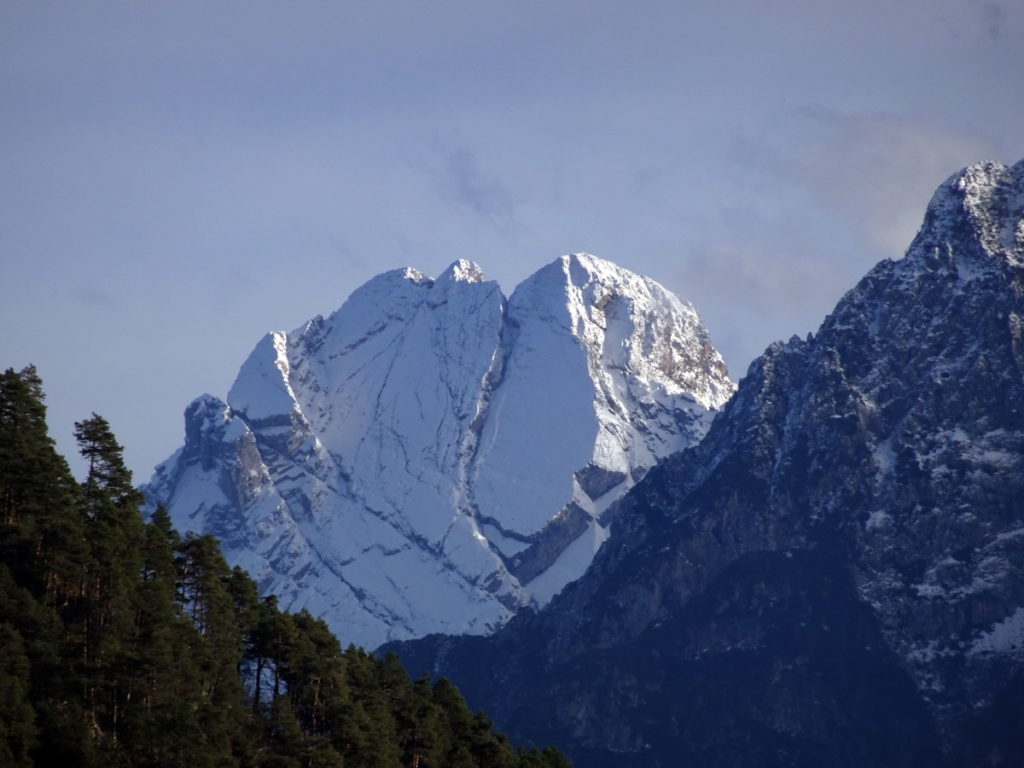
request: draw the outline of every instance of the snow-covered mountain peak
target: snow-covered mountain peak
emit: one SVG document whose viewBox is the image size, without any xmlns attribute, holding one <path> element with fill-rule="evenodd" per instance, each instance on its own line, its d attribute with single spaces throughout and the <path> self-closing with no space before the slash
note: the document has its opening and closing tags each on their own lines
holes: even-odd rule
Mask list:
<svg viewBox="0 0 1024 768">
<path fill-rule="evenodd" d="M 544 603 L 585 569 L 608 534 L 605 512 L 660 458 L 696 443 L 734 386 L 692 307 L 656 283 L 594 256 L 579 254 L 560 258 L 523 282 L 508 300 L 473 261 L 457 260 L 435 280 L 410 267 L 383 273 L 359 288 L 329 318 L 316 317 L 290 333 L 267 333 L 243 365 L 225 403 L 211 397 L 189 407 L 186 446 L 160 467 L 147 490 L 152 503 L 164 503 L 180 527 L 222 535 L 229 559 L 245 566 L 289 608 L 307 608 L 328 620 L 343 638 L 368 645 L 435 631 L 488 633 L 525 605 Z"/>
<path fill-rule="evenodd" d="M 651 279 L 589 254 L 581 253 L 561 257 L 524 282 L 510 298 L 513 313 L 525 311 L 526 306 L 562 309 L 562 302 L 551 301 L 554 293 L 564 294 L 565 318 L 567 328 L 586 346 L 593 373 L 602 368 L 617 370 L 648 387 L 656 386 L 673 395 L 688 391 L 705 408 L 720 408 L 735 390 L 727 375 L 724 361 L 713 347 L 695 308 Z"/>
<path fill-rule="evenodd" d="M 485 278 L 482 268 L 475 262 L 463 259 L 458 259 L 449 266 L 437 279 L 438 283 L 453 281 L 473 283 L 483 282 Z"/>
<path fill-rule="evenodd" d="M 1024 160 L 1011 167 L 993 162 L 980 163 L 963 169 L 950 177 L 936 191 L 928 207 L 922 228 L 907 254 L 924 251 L 933 254 L 951 250 L 949 243 L 955 239 L 974 242 L 971 248 L 960 249 L 958 256 L 961 260 L 975 256 L 981 257 L 975 266 L 984 266 L 992 261 L 1024 264 L 1024 228 L 1021 223 L 1024 212 Z"/>
</svg>

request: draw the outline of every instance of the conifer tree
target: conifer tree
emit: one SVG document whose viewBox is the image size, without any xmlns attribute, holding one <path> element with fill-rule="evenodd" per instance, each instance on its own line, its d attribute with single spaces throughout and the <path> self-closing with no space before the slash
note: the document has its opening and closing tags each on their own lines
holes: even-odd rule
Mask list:
<svg viewBox="0 0 1024 768">
<path fill-rule="evenodd" d="M 135 633 L 136 597 L 142 565 L 143 528 L 139 508 L 143 500 L 141 494 L 133 487 L 130 473 L 123 461 L 122 451 L 105 420 L 94 413 L 90 419 L 74 424 L 81 455 L 88 460 L 88 474 L 82 485 L 82 505 L 90 548 L 84 610 L 84 632 L 81 653 L 81 670 L 87 690 L 86 707 L 95 721 L 99 747 L 112 757 L 119 753 L 119 728 L 132 694 L 132 642 Z"/>
<path fill-rule="evenodd" d="M 46 412 L 41 382 L 34 367 L 30 366 L 18 372 L 8 368 L 0 377 L 0 558 L 9 565 L 17 582 L 53 607 L 65 607 L 78 596 L 83 586 L 86 555 L 85 538 L 80 519 L 73 509 L 78 489 L 65 460 L 57 452 L 46 428 Z"/>
<path fill-rule="evenodd" d="M 199 634 L 193 638 L 191 651 L 198 667 L 198 693 L 200 697 L 198 715 L 210 753 L 226 757 L 233 754 L 235 736 L 247 721 L 245 710 L 245 693 L 238 673 L 243 657 L 243 639 L 229 586 L 232 582 L 232 571 L 225 561 L 215 537 L 189 534 L 182 542 L 178 552 L 179 592 L 182 608 Z"/>
<path fill-rule="evenodd" d="M 35 720 L 35 712 L 29 701 L 30 664 L 21 635 L 6 623 L 0 623 L 0 765 L 22 768 L 32 766 L 31 753 L 36 743 L 37 731 Z"/>
</svg>

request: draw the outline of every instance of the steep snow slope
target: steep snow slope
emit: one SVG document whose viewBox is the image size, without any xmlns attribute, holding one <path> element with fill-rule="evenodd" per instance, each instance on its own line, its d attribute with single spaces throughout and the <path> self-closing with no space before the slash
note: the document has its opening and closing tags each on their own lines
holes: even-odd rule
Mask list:
<svg viewBox="0 0 1024 768">
<path fill-rule="evenodd" d="M 435 281 L 410 268 L 384 273 L 360 288 L 328 319 L 317 317 L 292 333 L 268 333 L 244 363 L 225 403 L 205 395 L 186 409 L 186 445 L 157 469 L 146 490 L 150 505 L 165 504 L 178 528 L 218 534 L 230 560 L 249 569 L 287 608 L 306 608 L 327 620 L 343 639 L 374 647 L 383 641 L 440 631 L 486 633 L 501 625 L 523 606 L 544 604 L 566 584 L 583 573 L 608 534 L 603 512 L 659 459 L 695 443 L 707 429 L 711 411 L 726 402 L 734 387 L 694 310 L 653 281 L 583 253 L 558 259 L 520 285 L 509 300 L 471 262 L 457 261 Z"/>
</svg>

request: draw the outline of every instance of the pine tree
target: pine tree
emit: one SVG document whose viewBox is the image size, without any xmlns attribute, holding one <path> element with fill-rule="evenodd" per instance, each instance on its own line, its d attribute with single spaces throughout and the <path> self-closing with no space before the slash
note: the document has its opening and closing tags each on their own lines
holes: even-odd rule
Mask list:
<svg viewBox="0 0 1024 768">
<path fill-rule="evenodd" d="M 52 757 L 53 764 L 87 764 L 92 748 L 80 703 L 77 671 L 68 661 L 76 658 L 71 642 L 69 624 L 79 609 L 86 582 L 88 548 L 78 503 L 78 486 L 47 432 L 42 384 L 33 366 L 18 372 L 8 368 L 0 377 L 0 624 L 17 634 L 31 669 L 25 689 L 26 703 L 33 709 L 38 732 L 34 757 L 41 765 Z M 25 710 L 20 709 L 16 693 L 14 717 L 21 735 L 7 732 L 17 743 L 7 745 L 12 755 L 19 756 L 26 741 Z M 19 642 L 9 635 L 6 641 L 14 659 Z M 8 673 L 19 675 L 21 668 L 16 659 Z M 16 691 L 13 681 L 4 691 Z"/>
<path fill-rule="evenodd" d="M 139 510 L 143 499 L 132 483 L 131 474 L 124 463 L 121 448 L 104 419 L 94 413 L 91 418 L 74 425 L 81 455 L 88 460 L 88 474 L 82 485 L 82 507 L 90 547 L 84 609 L 84 633 L 81 650 L 81 670 L 86 686 L 86 706 L 98 737 L 97 744 L 111 761 L 120 759 L 119 730 L 121 721 L 132 695 L 132 642 L 135 635 L 136 597 L 142 565 L 143 524 Z"/>
<path fill-rule="evenodd" d="M 248 737 L 240 738 L 251 723 L 240 673 L 244 660 L 246 619 L 235 612 L 238 578 L 226 562 L 215 537 L 188 534 L 178 549 L 179 595 L 185 614 L 198 632 L 192 652 L 199 669 L 199 693 L 202 698 L 198 716 L 211 753 L 221 755 L 226 759 L 241 752 Z"/>
<path fill-rule="evenodd" d="M 322 620 L 315 619 L 307 611 L 288 616 L 294 628 L 292 633 L 293 641 L 284 660 L 284 673 L 296 717 L 309 739 L 312 759 L 318 764 L 333 765 L 342 759 L 336 745 L 337 725 L 351 702 L 345 672 L 345 661 L 338 642 Z"/>
<path fill-rule="evenodd" d="M 16 767 L 32 765 L 31 753 L 36 743 L 37 733 L 35 711 L 29 700 L 30 664 L 21 635 L 12 627 L 5 623 L 0 623 L 0 765 Z"/>
<path fill-rule="evenodd" d="M 76 599 L 83 587 L 86 550 L 84 530 L 75 505 L 78 489 L 66 462 L 56 451 L 46 427 L 46 412 L 41 382 L 34 367 L 30 366 L 18 373 L 8 368 L 0 377 L 0 558 L 11 567 L 16 582 L 55 608 L 65 608 Z"/>
<path fill-rule="evenodd" d="M 167 511 L 159 507 L 144 528 L 141 556 L 142 566 L 135 595 L 135 626 L 129 654 L 128 685 L 130 697 L 119 727 L 122 740 L 127 745 L 131 764 L 135 766 L 187 766 L 195 764 L 195 745 L 201 731 L 195 715 L 199 699 L 190 692 L 198 687 L 199 673 L 193 655 L 186 652 L 194 635 L 194 627 L 181 615 L 177 602 L 177 571 L 174 552 L 181 540 L 172 526 Z"/>
</svg>

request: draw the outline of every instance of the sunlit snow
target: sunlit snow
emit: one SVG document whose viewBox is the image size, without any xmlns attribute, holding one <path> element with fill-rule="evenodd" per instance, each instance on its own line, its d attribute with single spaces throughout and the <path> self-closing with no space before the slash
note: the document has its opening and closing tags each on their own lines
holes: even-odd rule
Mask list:
<svg viewBox="0 0 1024 768">
<path fill-rule="evenodd" d="M 284 608 L 305 608 L 325 618 L 342 639 L 368 645 L 435 632 L 489 632 L 526 605 L 541 605 L 584 571 L 609 533 L 595 518 L 631 487 L 656 460 L 695 443 L 734 388 L 694 309 L 656 283 L 595 257 L 582 254 L 560 258 L 522 283 L 508 300 L 474 263 L 460 259 L 435 281 L 410 268 L 383 273 L 357 290 L 333 316 L 314 319 L 292 333 L 272 332 L 260 341 L 240 371 L 225 404 L 212 398 L 187 412 L 187 445 L 155 474 L 147 492 L 151 502 L 167 505 L 178 527 L 221 534 L 229 560 L 252 568 L 264 590 L 278 594 Z M 551 523 L 570 504 L 582 517 Z"/>
</svg>

